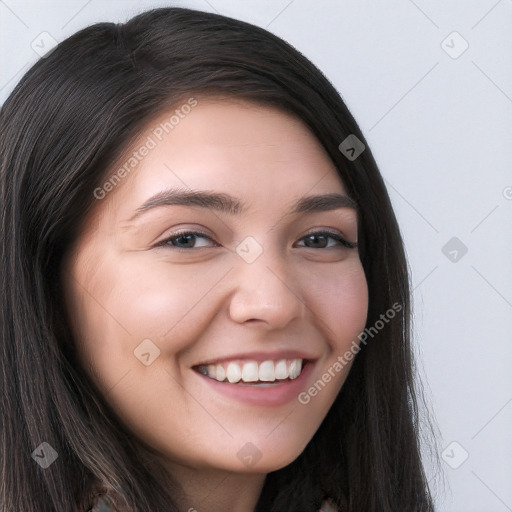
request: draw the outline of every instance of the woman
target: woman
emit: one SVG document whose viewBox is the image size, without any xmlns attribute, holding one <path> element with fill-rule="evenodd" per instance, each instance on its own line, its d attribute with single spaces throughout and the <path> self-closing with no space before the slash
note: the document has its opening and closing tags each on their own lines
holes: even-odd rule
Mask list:
<svg viewBox="0 0 512 512">
<path fill-rule="evenodd" d="M 121 25 L 101 22 L 71 36 L 29 70 L 4 105 L 1 113 L 2 253 L 2 387 L 1 409 L 3 510 L 154 511 L 432 511 L 433 505 L 420 457 L 418 401 L 409 338 L 410 307 L 407 268 L 400 234 L 383 181 L 362 133 L 337 92 L 317 68 L 291 46 L 263 29 L 227 17 L 179 8 L 150 10 Z"/>
</svg>

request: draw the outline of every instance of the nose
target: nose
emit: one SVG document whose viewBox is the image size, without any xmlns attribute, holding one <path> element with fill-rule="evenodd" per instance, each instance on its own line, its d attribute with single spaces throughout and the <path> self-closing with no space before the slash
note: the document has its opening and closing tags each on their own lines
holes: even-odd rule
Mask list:
<svg viewBox="0 0 512 512">
<path fill-rule="evenodd" d="M 276 250 L 271 250 L 266 247 L 256 260 L 249 263 L 235 253 L 236 260 L 235 267 L 231 273 L 231 277 L 234 289 L 230 297 L 229 310 L 230 319 L 238 323 L 260 323 L 270 329 L 281 329 L 293 321 L 302 317 L 305 311 L 305 303 L 297 283 L 299 282 L 293 268 L 282 255 L 278 255 Z"/>
</svg>

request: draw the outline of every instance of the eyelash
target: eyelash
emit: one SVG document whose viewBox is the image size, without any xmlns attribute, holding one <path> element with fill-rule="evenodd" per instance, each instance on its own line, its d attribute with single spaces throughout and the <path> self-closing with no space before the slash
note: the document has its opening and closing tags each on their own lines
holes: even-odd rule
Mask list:
<svg viewBox="0 0 512 512">
<path fill-rule="evenodd" d="M 189 248 L 182 248 L 174 246 L 169 242 L 180 237 L 192 235 L 207 239 L 215 243 L 212 238 L 204 233 L 197 231 L 183 231 L 174 234 L 156 244 L 155 247 L 164 247 L 183 252 L 199 248 L 195 247 Z M 322 230 L 309 233 L 303 236 L 300 240 L 302 240 L 310 236 L 315 235 L 327 236 L 327 237 L 335 240 L 345 247 L 351 249 L 357 247 L 357 243 L 347 241 L 347 240 L 340 235 L 338 233 L 326 230 Z M 319 249 L 328 249 L 333 247 L 327 247 Z M 308 248 L 311 249 L 318 250 L 318 248 Z"/>
</svg>

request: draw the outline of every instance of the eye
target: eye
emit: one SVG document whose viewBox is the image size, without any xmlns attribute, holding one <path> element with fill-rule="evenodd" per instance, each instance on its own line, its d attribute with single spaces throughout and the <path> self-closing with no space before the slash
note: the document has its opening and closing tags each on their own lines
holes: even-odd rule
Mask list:
<svg viewBox="0 0 512 512">
<path fill-rule="evenodd" d="M 156 244 L 156 247 L 167 247 L 181 249 L 193 249 L 198 248 L 195 243 L 198 238 L 209 240 L 217 245 L 212 238 L 205 234 L 201 232 L 191 231 L 182 231 L 184 232 L 177 233 L 160 242 Z"/>
<path fill-rule="evenodd" d="M 316 249 L 335 248 L 341 246 L 348 248 L 353 248 L 357 247 L 357 243 L 350 242 L 343 237 L 339 234 L 335 232 L 323 231 L 319 231 L 313 232 L 308 234 L 300 239 L 306 241 L 306 247 Z M 328 239 L 334 240 L 338 243 L 330 246 L 328 244 Z"/>
<path fill-rule="evenodd" d="M 338 233 L 323 230 L 310 233 L 300 239 L 306 242 L 305 248 L 319 249 L 334 248 L 341 246 L 348 248 L 353 248 L 357 247 L 357 243 L 348 241 Z M 154 247 L 162 247 L 175 248 L 179 250 L 195 249 L 206 246 L 196 246 L 197 239 L 209 240 L 215 246 L 220 246 L 211 237 L 201 232 L 191 231 L 184 231 L 174 234 L 158 243 Z M 329 246 L 328 239 L 336 241 L 334 245 Z"/>
</svg>

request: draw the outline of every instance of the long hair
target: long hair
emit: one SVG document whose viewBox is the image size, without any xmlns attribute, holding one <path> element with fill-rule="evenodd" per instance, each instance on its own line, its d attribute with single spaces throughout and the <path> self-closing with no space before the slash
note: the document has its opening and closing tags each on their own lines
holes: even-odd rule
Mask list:
<svg viewBox="0 0 512 512">
<path fill-rule="evenodd" d="M 151 448 L 132 436 L 110 409 L 101 393 L 78 363 L 62 293 L 62 260 L 79 235 L 85 218 L 95 202 L 94 190 L 103 183 L 109 169 L 155 115 L 192 97 L 237 98 L 284 110 L 303 120 L 331 158 L 348 193 L 358 203 L 359 251 L 369 290 L 368 328 L 373 327 L 394 304 L 399 304 L 394 318 L 362 344 L 346 381 L 317 432 L 302 453 L 289 465 L 267 475 L 256 512 L 316 512 L 324 495 L 351 511 L 433 511 L 433 501 L 421 459 L 421 389 L 417 386 L 410 332 L 410 294 L 407 265 L 401 236 L 386 188 L 368 144 L 340 95 L 322 73 L 291 45 L 259 27 L 223 16 L 182 8 L 165 8 L 145 12 L 122 24 L 98 23 L 73 34 L 27 72 L 2 107 L 0 119 L 1 207 L 0 380 L 1 473 L 0 496 L 4 512 L 66 511 L 85 510 L 89 486 L 98 479 L 111 485 L 134 512 L 178 511 L 164 470 Z M 337 146 L 353 134 L 367 147 L 355 160 L 347 158 Z M 58 459 L 44 470 L 36 461 L 35 449 L 46 450 L 54 449 Z"/>
</svg>

